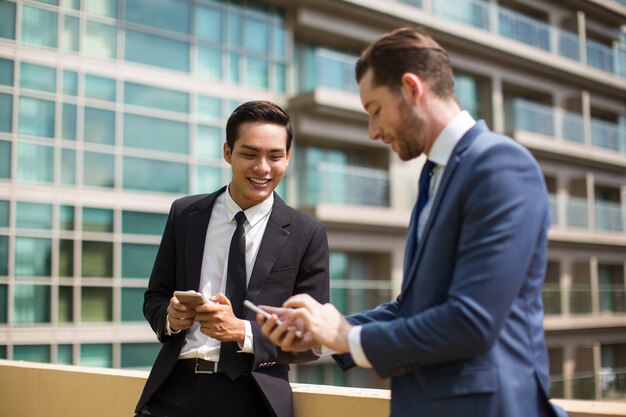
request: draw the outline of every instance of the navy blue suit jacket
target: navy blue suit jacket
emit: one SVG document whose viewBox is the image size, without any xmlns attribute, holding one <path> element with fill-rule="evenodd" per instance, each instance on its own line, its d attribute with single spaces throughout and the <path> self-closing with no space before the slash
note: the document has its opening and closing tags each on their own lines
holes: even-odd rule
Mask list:
<svg viewBox="0 0 626 417">
<path fill-rule="evenodd" d="M 536 162 L 527 150 L 509 138 L 490 132 L 484 122 L 479 122 L 465 134 L 455 148 L 445 169 L 414 259 L 408 260 L 399 297 L 394 301 L 348 318 L 352 324 L 362 324 L 361 341 L 366 356 L 380 377 L 391 378 L 391 416 L 502 417 L 557 416 L 566 414 L 548 402 L 549 375 L 543 325 L 542 287 L 546 265 L 547 232 L 551 224 L 548 198 L 543 176 Z M 347 366 L 351 358 L 345 355 L 335 359 Z"/>
</svg>

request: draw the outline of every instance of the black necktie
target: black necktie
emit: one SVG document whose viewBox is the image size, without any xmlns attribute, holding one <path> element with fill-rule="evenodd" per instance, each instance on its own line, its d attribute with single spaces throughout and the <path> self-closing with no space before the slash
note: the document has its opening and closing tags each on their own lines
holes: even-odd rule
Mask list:
<svg viewBox="0 0 626 417">
<path fill-rule="evenodd" d="M 243 224 L 246 219 L 244 212 L 240 211 L 235 216 L 237 225 L 232 237 L 229 251 L 226 288 L 226 295 L 230 300 L 234 314 L 240 319 L 243 315 L 243 301 L 245 300 L 246 290 L 245 233 Z M 220 352 L 219 368 L 232 380 L 234 380 L 247 370 L 247 355 L 238 352 L 239 346 L 237 342 L 222 342 Z"/>
<path fill-rule="evenodd" d="M 426 205 L 429 197 L 430 181 L 434 168 L 436 165 L 433 161 L 427 160 L 422 169 L 419 180 L 418 198 L 412 214 L 411 219 L 405 252 L 405 270 L 408 270 L 414 259 L 417 248 L 417 244 L 419 239 L 419 218 L 421 213 Z"/>
</svg>

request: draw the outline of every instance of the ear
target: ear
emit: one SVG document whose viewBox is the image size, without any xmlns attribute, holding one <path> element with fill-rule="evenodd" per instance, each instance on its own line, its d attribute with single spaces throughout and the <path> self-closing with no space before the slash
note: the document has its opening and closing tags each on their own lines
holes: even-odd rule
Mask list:
<svg viewBox="0 0 626 417">
<path fill-rule="evenodd" d="M 291 153 L 290 152 L 292 151 L 288 150 L 286 154 L 286 162 L 288 166 L 289 162 L 289 161 Z"/>
<path fill-rule="evenodd" d="M 229 147 L 227 142 L 225 142 L 223 146 L 223 156 L 225 161 L 230 164 L 232 155 L 231 150 Z"/>
<path fill-rule="evenodd" d="M 422 98 L 424 94 L 425 90 L 425 86 L 421 79 L 417 75 L 413 73 L 408 72 L 403 74 L 401 79 L 402 83 L 401 87 L 401 91 L 406 100 L 412 105 L 416 105 Z"/>
</svg>

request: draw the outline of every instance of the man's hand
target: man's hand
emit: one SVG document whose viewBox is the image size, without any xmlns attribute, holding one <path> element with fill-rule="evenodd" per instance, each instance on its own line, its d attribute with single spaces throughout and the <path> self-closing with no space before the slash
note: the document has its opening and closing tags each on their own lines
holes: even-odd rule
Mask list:
<svg viewBox="0 0 626 417">
<path fill-rule="evenodd" d="M 234 315 L 230 301 L 222 292 L 208 299 L 214 303 L 206 303 L 196 307 L 195 312 L 196 314 L 195 319 L 201 326 L 201 332 L 206 335 L 222 342 L 237 342 L 242 346 L 245 338 L 245 322 Z"/>
<path fill-rule="evenodd" d="M 196 313 L 192 308 L 182 303 L 174 296 L 170 300 L 167 310 L 169 324 L 172 331 L 176 332 L 190 328 L 193 324 Z"/>
<path fill-rule="evenodd" d="M 262 325 L 261 329 L 264 334 L 269 337 L 272 342 L 278 346 L 284 351 L 300 352 L 321 347 L 309 332 L 304 331 L 304 324 L 300 321 L 292 322 L 289 316 L 289 309 L 269 306 L 261 306 L 262 309 L 272 314 L 272 318 L 266 319 L 262 314 L 257 314 L 257 321 Z M 296 330 L 303 331 L 302 337 L 296 337 Z M 281 324 L 277 324 L 280 319 Z"/>
</svg>

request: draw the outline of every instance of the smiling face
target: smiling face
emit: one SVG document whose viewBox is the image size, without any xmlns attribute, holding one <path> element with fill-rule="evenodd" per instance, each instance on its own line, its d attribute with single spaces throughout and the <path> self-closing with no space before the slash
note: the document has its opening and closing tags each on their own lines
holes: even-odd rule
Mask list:
<svg viewBox="0 0 626 417">
<path fill-rule="evenodd" d="M 359 83 L 361 101 L 369 117 L 368 131 L 371 140 L 380 140 L 391 147 L 393 151 L 397 153 L 400 158 L 405 161 L 415 158 L 428 151 L 432 144 L 429 139 L 427 120 L 418 107 L 410 105 L 412 91 L 403 85 L 399 93 L 394 92 L 385 86 L 372 87 L 373 70 L 369 69 Z"/>
<path fill-rule="evenodd" d="M 262 122 L 246 122 L 239 127 L 238 135 L 231 150 L 226 142 L 224 146 L 224 158 L 231 165 L 232 179 L 229 188 L 230 195 L 240 208 L 245 210 L 266 200 L 272 193 L 281 180 L 287 168 L 290 154 L 287 150 L 287 132 L 284 126 Z"/>
</svg>

